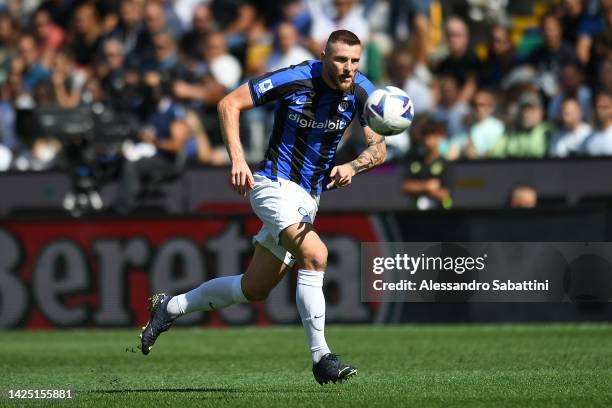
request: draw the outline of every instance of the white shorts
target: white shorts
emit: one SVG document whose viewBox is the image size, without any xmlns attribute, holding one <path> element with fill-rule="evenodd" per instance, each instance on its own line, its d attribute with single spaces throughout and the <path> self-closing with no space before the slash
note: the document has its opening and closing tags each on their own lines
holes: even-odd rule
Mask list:
<svg viewBox="0 0 612 408">
<path fill-rule="evenodd" d="M 299 223 L 313 223 L 318 209 L 318 199 L 314 198 L 295 182 L 283 179 L 273 181 L 264 176 L 254 174 L 255 186 L 250 192 L 250 202 L 255 213 L 264 224 L 258 233 L 254 236 L 253 240 L 269 250 L 278 258 L 286 264 L 292 266 L 294 262 L 294 257 L 279 244 L 279 234 L 288 226 Z"/>
</svg>

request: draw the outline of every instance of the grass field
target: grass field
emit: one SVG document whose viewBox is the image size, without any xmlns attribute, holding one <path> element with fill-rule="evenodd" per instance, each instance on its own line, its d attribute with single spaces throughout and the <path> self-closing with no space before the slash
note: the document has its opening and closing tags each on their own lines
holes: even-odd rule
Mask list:
<svg viewBox="0 0 612 408">
<path fill-rule="evenodd" d="M 7 331 L 0 333 L 0 389 L 3 393 L 0 405 L 18 406 L 7 397 L 7 389 L 74 389 L 77 394 L 71 402 L 53 402 L 54 406 L 71 406 L 172 407 L 181 408 L 190 406 L 207 407 L 230 406 L 261 407 L 325 406 L 458 407 L 492 406 L 497 407 L 553 406 L 566 407 L 612 407 L 612 325 L 508 325 L 504 326 L 331 326 L 328 330 L 327 340 L 341 356 L 359 368 L 358 375 L 347 382 L 320 387 L 313 379 L 302 331 L 300 327 L 227 329 L 173 329 L 162 336 L 149 356 L 144 358 L 136 348 L 137 330 L 85 330 L 42 332 Z M 52 404 L 38 401 L 28 405 L 40 407 Z"/>
</svg>

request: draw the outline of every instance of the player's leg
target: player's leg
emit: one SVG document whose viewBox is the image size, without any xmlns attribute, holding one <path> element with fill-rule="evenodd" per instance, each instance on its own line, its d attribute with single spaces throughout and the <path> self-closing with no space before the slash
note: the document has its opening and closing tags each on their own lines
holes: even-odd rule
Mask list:
<svg viewBox="0 0 612 408">
<path fill-rule="evenodd" d="M 332 381 L 343 380 L 355 374 L 357 370 L 339 361 L 335 355 L 331 353 L 324 336 L 325 316 L 325 301 L 323 290 L 324 271 L 327 265 L 327 249 L 311 223 L 292 224 L 280 233 L 280 240 L 284 248 L 294 255 L 299 266 L 296 293 L 296 302 L 300 316 L 309 345 L 313 362 L 313 373 L 320 384 Z"/>
<path fill-rule="evenodd" d="M 175 319 L 184 314 L 199 311 L 209 311 L 224 308 L 233 304 L 265 299 L 270 291 L 280 280 L 289 268 L 285 263 L 262 245 L 256 245 L 253 258 L 245 274 L 216 278 L 205 282 L 198 287 L 188 292 L 173 297 L 165 294 L 156 294 L 150 300 L 150 306 L 151 316 L 141 335 L 141 349 L 144 354 L 148 354 L 159 335 L 170 328 Z"/>
<path fill-rule="evenodd" d="M 174 317 L 197 311 L 207 311 L 221 309 L 233 304 L 266 299 L 269 292 L 279 281 L 287 270 L 287 266 L 266 248 L 257 243 L 253 257 L 245 273 L 240 275 L 220 277 L 205 282 L 198 287 L 186 293 L 175 296 L 169 301 L 167 310 Z"/>
</svg>

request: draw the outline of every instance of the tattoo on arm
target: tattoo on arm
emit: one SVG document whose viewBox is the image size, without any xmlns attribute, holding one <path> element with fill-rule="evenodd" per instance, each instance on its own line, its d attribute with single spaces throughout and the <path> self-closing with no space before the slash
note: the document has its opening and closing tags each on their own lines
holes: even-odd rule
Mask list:
<svg viewBox="0 0 612 408">
<path fill-rule="evenodd" d="M 364 129 L 366 143 L 368 147 L 354 160 L 349 163 L 355 172 L 356 175 L 378 165 L 384 162 L 386 154 L 386 146 L 384 137 L 375 133 L 368 128 Z"/>
</svg>

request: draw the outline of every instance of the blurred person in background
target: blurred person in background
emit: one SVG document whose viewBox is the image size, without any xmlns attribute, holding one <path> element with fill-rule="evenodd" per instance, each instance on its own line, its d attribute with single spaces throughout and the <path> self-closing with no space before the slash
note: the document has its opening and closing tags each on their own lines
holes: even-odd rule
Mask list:
<svg viewBox="0 0 612 408">
<path fill-rule="evenodd" d="M 50 67 L 56 50 L 63 44 L 65 36 L 64 30 L 54 23 L 49 12 L 44 9 L 38 9 L 33 16 L 33 32 L 36 38 L 41 62 L 45 67 Z"/>
<path fill-rule="evenodd" d="M 71 48 L 78 66 L 85 67 L 92 65 L 102 42 L 102 26 L 98 12 L 94 4 L 85 2 L 78 6 L 75 10 L 68 39 L 68 43 Z"/>
<path fill-rule="evenodd" d="M 31 158 L 29 166 L 31 170 L 46 170 L 51 168 L 56 165 L 59 158 L 59 154 L 62 149 L 62 144 L 54 135 L 42 134 L 29 135 L 33 138 L 31 149 Z M 49 108 L 58 106 L 58 102 L 54 87 L 50 79 L 46 79 L 38 83 L 33 90 L 33 96 L 36 108 Z"/>
<path fill-rule="evenodd" d="M 538 200 L 538 196 L 537 192 L 533 187 L 525 185 L 520 185 L 513 188 L 510 194 L 509 207 L 513 208 L 532 209 L 537 207 Z"/>
<path fill-rule="evenodd" d="M 312 18 L 306 6 L 306 2 L 302 0 L 283 0 L 281 3 L 281 20 L 289 22 L 295 26 L 302 37 L 307 37 L 310 31 L 310 27 L 312 22 Z"/>
<path fill-rule="evenodd" d="M 559 11 L 562 25 L 565 29 L 563 31 L 563 41 L 573 46 L 577 46 L 578 36 L 578 30 L 576 30 L 587 16 L 586 6 L 584 0 L 563 0 Z"/>
<path fill-rule="evenodd" d="M 65 47 L 58 50 L 53 59 L 51 79 L 59 106 L 63 108 L 73 108 L 79 105 L 81 98 L 81 92 L 86 80 L 85 74 L 81 71 L 76 69 L 75 59 L 70 49 Z"/>
<path fill-rule="evenodd" d="M 547 97 L 551 97 L 558 93 L 559 88 L 558 77 L 563 64 L 577 59 L 575 48 L 571 45 L 563 42 L 563 28 L 559 19 L 554 13 L 547 13 L 541 18 L 540 25 L 540 30 L 544 43 L 533 51 L 527 61 L 536 70 L 537 82 L 539 87 Z"/>
<path fill-rule="evenodd" d="M 434 120 L 427 117 L 419 126 L 419 136 L 424 151 L 408 159 L 406 171 L 406 179 L 402 182 L 401 190 L 412 198 L 416 208 L 420 210 L 426 210 L 444 208 L 450 208 L 452 203 L 450 195 L 450 182 L 447 162 L 441 155 L 439 150 L 440 144 L 446 136 L 446 130 L 443 123 Z"/>
<path fill-rule="evenodd" d="M 212 160 L 214 164 L 225 164 L 230 162 L 224 146 L 218 121 L 216 104 L 230 91 L 238 85 L 242 75 L 242 69 L 237 59 L 228 53 L 224 34 L 220 32 L 213 32 L 208 37 L 203 51 L 205 67 L 201 80 L 196 85 L 183 80 L 178 80 L 174 82 L 173 90 L 176 97 L 181 99 L 198 101 L 202 103 L 201 118 L 206 131 L 209 136 L 214 151 Z"/>
<path fill-rule="evenodd" d="M 19 39 L 18 51 L 19 50 L 17 57 L 13 59 L 12 68 L 17 74 L 21 76 L 23 89 L 27 92 L 31 92 L 39 82 L 49 79 L 51 72 L 42 65 L 38 55 L 38 51 L 34 35 L 28 34 L 23 34 Z"/>
<path fill-rule="evenodd" d="M 544 122 L 544 112 L 541 98 L 536 93 L 528 92 L 521 95 L 518 102 L 518 107 L 519 111 L 513 127 L 507 131 L 497 144 L 492 151 L 492 156 L 496 158 L 543 158 L 548 150 L 548 143 L 550 131 L 550 127 L 548 123 Z"/>
<path fill-rule="evenodd" d="M 593 61 L 593 47 L 599 35 L 607 30 L 611 27 L 612 19 L 612 0 L 600 0 L 598 12 L 593 15 L 584 15 L 580 21 L 580 23 L 576 30 L 577 34 L 576 50 L 578 58 L 583 65 L 597 66 L 596 61 Z"/>
<path fill-rule="evenodd" d="M 504 123 L 494 116 L 496 108 L 495 95 L 489 90 L 485 89 L 481 89 L 476 92 L 472 102 L 473 111 L 471 115 L 474 119 L 468 131 L 468 136 L 466 146 L 464 147 L 463 154 L 466 158 L 473 159 L 485 159 L 490 157 L 492 150 L 499 142 L 503 136 L 505 129 Z"/>
<path fill-rule="evenodd" d="M 202 59 L 202 53 L 208 34 L 213 31 L 215 23 L 213 14 L 208 5 L 201 2 L 194 7 L 192 21 L 190 30 L 183 34 L 179 42 L 179 48 L 182 53 L 192 59 L 197 60 Z"/>
<path fill-rule="evenodd" d="M 577 99 L 573 97 L 566 97 L 561 104 L 561 125 L 553 132 L 548 152 L 548 156 L 556 158 L 563 158 L 579 154 L 585 140 L 592 132 L 591 126 L 583 120 L 583 116 L 581 106 Z"/>
<path fill-rule="evenodd" d="M 437 121 L 444 123 L 449 136 L 450 136 L 449 142 L 452 143 L 453 138 L 466 132 L 466 125 L 465 121 L 466 117 L 469 112 L 469 105 L 461 99 L 461 88 L 455 76 L 447 74 L 443 74 L 438 78 L 439 86 L 439 100 L 432 113 L 432 117 Z M 446 153 L 445 149 L 442 150 Z"/>
<path fill-rule="evenodd" d="M 138 59 L 142 57 L 145 52 L 145 47 L 148 45 L 145 33 L 145 27 L 143 22 L 144 10 L 144 2 L 141 0 L 122 0 L 119 11 L 119 20 L 117 26 L 107 37 L 118 40 L 121 44 L 123 50 L 123 54 L 131 58 Z"/>
<path fill-rule="evenodd" d="M 559 80 L 559 91 L 549 102 L 548 106 L 547 119 L 552 122 L 558 122 L 561 118 L 561 105 L 564 100 L 569 97 L 576 98 L 580 105 L 582 114 L 582 119 L 586 121 L 591 117 L 592 95 L 591 89 L 584 84 L 582 69 L 577 60 L 564 62 L 560 69 Z"/>
<path fill-rule="evenodd" d="M 477 75 L 480 69 L 480 63 L 470 44 L 470 35 L 469 30 L 465 22 L 457 16 L 451 16 L 447 21 L 445 26 L 446 38 L 449 54 L 437 66 L 433 72 L 438 76 L 452 76 L 455 80 L 459 87 L 458 97 L 460 101 L 467 104 L 472 98 L 477 86 Z M 444 98 L 444 91 L 440 86 L 438 91 L 440 99 Z M 450 135 L 453 129 L 448 128 Z"/>
<path fill-rule="evenodd" d="M 499 90 L 503 81 L 520 62 L 519 58 L 510 36 L 510 30 L 507 26 L 496 25 L 491 28 L 489 35 L 489 42 L 487 54 L 478 73 L 478 82 L 480 86 L 490 89 Z"/>
<path fill-rule="evenodd" d="M 277 26 L 276 30 L 275 49 L 267 60 L 266 71 L 273 71 L 293 65 L 296 65 L 306 60 L 314 59 L 314 56 L 305 48 L 300 43 L 300 35 L 294 25 L 288 22 L 282 22 Z"/>
<path fill-rule="evenodd" d="M 598 77 L 598 89 L 605 91 L 612 92 L 612 59 L 608 58 L 609 59 L 604 60 L 601 65 L 599 69 L 597 79 Z"/>
<path fill-rule="evenodd" d="M 416 65 L 426 66 L 428 64 L 430 32 L 429 31 L 430 0 L 390 0 L 389 25 L 389 32 L 394 39 L 401 38 L 400 32 L 404 29 L 408 28 L 410 32 L 410 49 L 416 60 Z M 402 27 L 401 23 L 406 24 L 407 27 Z"/>
<path fill-rule="evenodd" d="M 430 112 L 433 107 L 433 98 L 431 88 L 422 80 L 420 76 L 415 73 L 415 60 L 409 52 L 401 47 L 392 52 L 390 57 L 389 70 L 389 75 L 392 85 L 402 89 L 411 97 L 413 104 L 415 113 L 420 114 Z"/>
<path fill-rule="evenodd" d="M 602 91 L 597 94 L 595 98 L 595 109 L 597 128 L 584 142 L 581 150 L 585 154 L 591 156 L 608 156 L 612 155 L 612 93 Z"/>
<path fill-rule="evenodd" d="M 249 77 L 259 75 L 265 73 L 266 60 L 272 52 L 273 48 L 274 37 L 272 31 L 266 26 L 266 12 L 270 12 L 270 10 L 264 10 L 262 5 L 254 1 L 244 1 L 237 4 L 237 17 L 227 25 L 223 31 L 226 36 L 226 42 L 231 53 L 238 56 L 243 65 L 245 76 Z"/>
<path fill-rule="evenodd" d="M 0 84 L 4 83 L 8 78 L 13 58 L 17 56 L 19 47 L 19 27 L 17 21 L 7 14 L 0 14 Z"/>
<path fill-rule="evenodd" d="M 172 99 L 171 94 L 170 84 L 159 81 L 155 83 L 148 83 L 149 93 L 156 102 L 154 108 L 146 118 L 138 136 L 140 142 L 135 145 L 128 144 L 124 146 L 124 154 L 126 158 L 123 163 L 120 176 L 120 183 L 118 199 L 115 206 L 116 210 L 123 214 L 129 213 L 137 206 L 140 195 L 146 187 L 178 174 L 181 170 L 184 163 L 183 150 L 190 135 L 190 130 L 185 120 L 185 111 Z"/>
<path fill-rule="evenodd" d="M 365 47 L 369 41 L 370 31 L 369 24 L 362 14 L 363 10 L 358 0 L 332 0 L 328 2 L 324 0 L 312 0 L 307 3 L 312 20 L 307 46 L 310 52 L 318 56 L 324 48 L 327 39 L 332 32 L 339 29 L 345 29 L 355 33 Z M 361 61 L 362 70 L 365 66 L 363 61 Z M 331 8 L 328 6 L 331 2 Z M 365 55 L 360 57 L 364 59 Z"/>
<path fill-rule="evenodd" d="M 96 72 L 97 76 L 101 81 L 101 85 L 106 99 L 116 111 L 122 111 L 128 110 L 135 113 L 139 111 L 142 106 L 144 94 L 141 89 L 141 83 L 140 66 L 134 63 L 137 61 L 131 58 L 128 62 L 122 44 L 119 40 L 111 38 L 105 41 L 102 47 L 103 51 L 102 56 L 102 60 L 98 63 Z"/>
<path fill-rule="evenodd" d="M 63 28 L 67 28 L 70 24 L 72 16 L 74 12 L 75 7 L 77 6 L 78 2 L 74 0 L 44 0 L 40 6 L 40 9 L 43 9 L 49 12 L 52 17 L 53 21 L 59 26 Z"/>
</svg>

